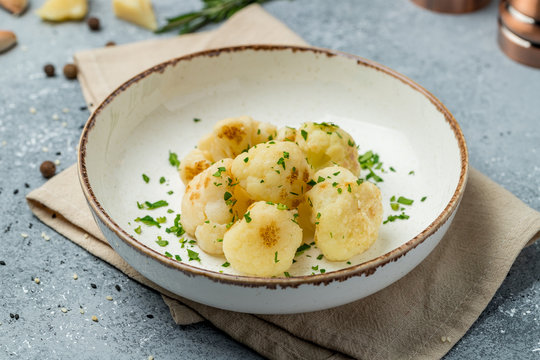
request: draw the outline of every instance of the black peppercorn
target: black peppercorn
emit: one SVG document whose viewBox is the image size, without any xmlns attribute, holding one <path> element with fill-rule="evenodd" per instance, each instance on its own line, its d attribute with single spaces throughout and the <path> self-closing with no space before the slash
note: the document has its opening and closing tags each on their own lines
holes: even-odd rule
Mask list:
<svg viewBox="0 0 540 360">
<path fill-rule="evenodd" d="M 40 169 L 40 171 L 43 176 L 44 177 L 48 179 L 55 175 L 56 170 L 56 166 L 53 162 L 49 161 L 45 161 L 41 164 Z"/>
<path fill-rule="evenodd" d="M 90 30 L 95 31 L 101 30 L 100 29 L 100 21 L 98 18 L 94 17 L 90 17 L 87 21 L 88 27 L 89 25 Z"/>
<path fill-rule="evenodd" d="M 64 74 L 67 79 L 75 79 L 77 76 L 78 69 L 77 69 L 76 65 L 72 64 L 68 64 L 64 66 L 63 71 Z"/>
<path fill-rule="evenodd" d="M 50 64 L 46 64 L 43 69 L 47 77 L 54 77 L 55 75 L 55 69 L 54 65 Z"/>
</svg>

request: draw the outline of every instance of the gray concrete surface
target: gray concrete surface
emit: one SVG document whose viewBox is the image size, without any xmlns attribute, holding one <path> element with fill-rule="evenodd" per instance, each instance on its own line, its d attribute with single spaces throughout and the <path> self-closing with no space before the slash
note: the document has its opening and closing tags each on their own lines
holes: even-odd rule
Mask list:
<svg viewBox="0 0 540 360">
<path fill-rule="evenodd" d="M 40 223 L 29 211 L 24 200 L 25 194 L 45 183 L 37 168 L 43 160 L 60 160 L 60 171 L 76 161 L 75 150 L 81 128 L 88 116 L 78 83 L 59 77 L 46 79 L 41 68 L 47 62 L 55 64 L 58 73 L 75 51 L 101 46 L 110 40 L 123 43 L 152 38 L 156 35 L 115 19 L 111 13 L 110 1 L 93 0 L 90 13 L 102 19 L 103 31 L 91 33 L 84 23 L 44 24 L 32 13 L 43 1 L 33 1 L 31 10 L 19 19 L 0 11 L 0 29 L 13 29 L 19 37 L 19 46 L 0 57 L 0 262 L 0 272 L 0 358 L 46 359 L 85 358 L 145 359 L 152 354 L 156 359 L 259 358 L 257 354 L 205 323 L 192 326 L 175 326 L 158 294 L 138 284 Z M 459 120 L 468 142 L 471 164 L 511 191 L 533 208 L 540 210 L 540 71 L 514 63 L 501 53 L 496 44 L 496 3 L 481 11 L 469 15 L 447 16 L 427 12 L 404 0 L 390 2 L 372 1 L 277 0 L 264 5 L 268 11 L 283 21 L 311 44 L 355 53 L 387 65 L 419 82 L 442 100 Z M 445 359 L 540 359 L 540 243 L 523 250 L 492 301 L 469 331 L 447 355 Z M 199 1 L 156 1 L 156 11 L 161 20 L 176 13 L 197 8 Z M 94 314 L 101 318 L 98 324 L 88 319 Z M 41 237 L 42 231 L 51 237 L 49 242 Z M 80 276 L 77 282 L 71 278 L 74 272 Z M 40 277 L 39 286 L 31 280 Z M 114 301 L 104 300 L 110 294 Z M 18 320 L 9 316 L 18 314 Z"/>
</svg>

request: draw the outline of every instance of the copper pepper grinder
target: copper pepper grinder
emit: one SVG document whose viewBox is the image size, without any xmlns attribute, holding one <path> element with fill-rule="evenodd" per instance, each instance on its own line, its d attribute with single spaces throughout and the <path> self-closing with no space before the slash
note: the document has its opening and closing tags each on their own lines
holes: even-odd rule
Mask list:
<svg viewBox="0 0 540 360">
<path fill-rule="evenodd" d="M 529 66 L 540 68 L 540 0 L 501 0 L 499 7 L 498 32 L 498 42 L 501 49 L 507 56 L 516 61 Z"/>
</svg>

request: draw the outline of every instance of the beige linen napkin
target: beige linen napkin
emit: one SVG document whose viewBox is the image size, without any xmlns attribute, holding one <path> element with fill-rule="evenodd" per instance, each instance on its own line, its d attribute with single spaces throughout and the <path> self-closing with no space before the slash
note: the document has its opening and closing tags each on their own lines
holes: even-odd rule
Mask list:
<svg viewBox="0 0 540 360">
<path fill-rule="evenodd" d="M 27 198 L 30 208 L 39 219 L 91 253 L 113 265 L 134 279 L 161 292 L 177 324 L 188 324 L 206 319 L 234 338 L 270 358 L 335 359 L 349 357 L 369 359 L 430 359 L 442 357 L 465 333 L 486 306 L 502 282 L 521 249 L 535 240 L 540 234 L 540 214 L 474 169 L 470 171 L 469 181 L 458 213 L 446 236 L 428 258 L 401 280 L 368 298 L 333 309 L 305 314 L 261 316 L 219 310 L 184 299 L 170 293 L 144 278 L 120 258 L 109 246 L 98 229 L 87 207 L 77 179 L 76 168 L 72 166 L 29 194 Z M 117 86 L 134 74 L 162 60 L 211 47 L 256 43 L 305 44 L 300 38 L 258 6 L 252 6 L 238 13 L 217 31 L 83 52 L 74 55 L 80 70 L 79 77 L 84 94 L 89 104 L 95 105 Z"/>
</svg>

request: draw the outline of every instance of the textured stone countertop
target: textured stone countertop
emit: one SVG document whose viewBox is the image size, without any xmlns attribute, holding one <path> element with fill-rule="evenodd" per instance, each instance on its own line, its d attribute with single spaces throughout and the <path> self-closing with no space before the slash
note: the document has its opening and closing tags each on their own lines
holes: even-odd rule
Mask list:
<svg viewBox="0 0 540 360">
<path fill-rule="evenodd" d="M 68 81 L 62 75 L 46 79 L 41 67 L 47 63 L 55 64 L 58 74 L 76 51 L 102 46 L 110 39 L 120 44 L 157 37 L 152 33 L 113 18 L 110 1 L 91 0 L 90 15 L 100 17 L 103 31 L 91 33 L 85 23 L 44 24 L 33 12 L 44 1 L 31 0 L 31 9 L 19 19 L 0 10 L 0 29 L 14 30 L 20 39 L 17 47 L 0 57 L 0 260 L 6 263 L 0 269 L 0 358 L 59 359 L 82 358 L 146 359 L 150 354 L 157 359 L 260 358 L 256 353 L 231 339 L 206 322 L 191 326 L 175 326 L 159 294 L 135 282 L 39 222 L 30 212 L 25 201 L 25 195 L 45 182 L 38 169 L 43 160 L 60 160 L 59 171 L 75 162 L 77 144 L 81 129 L 89 115 L 77 81 Z M 312 44 L 358 54 L 391 67 L 423 85 L 445 103 L 461 125 L 468 143 L 472 165 L 512 192 L 530 206 L 540 211 L 540 71 L 513 62 L 500 52 L 496 43 L 497 2 L 474 14 L 455 16 L 435 14 L 416 7 L 406 0 L 388 1 L 275 0 L 263 6 Z M 522 251 L 501 287 L 475 324 L 447 355 L 446 359 L 480 358 L 493 359 L 540 359 L 540 242 Z M 158 0 L 155 5 L 159 19 L 200 7 L 199 1 Z M 89 319 L 92 313 L 100 317 L 99 327 Z M 50 237 L 50 242 L 41 238 L 42 231 Z M 31 280 L 35 277 L 42 279 L 39 285 Z M 87 314 L 78 313 L 81 306 Z M 105 300 L 109 294 L 114 301 Z"/>
</svg>

